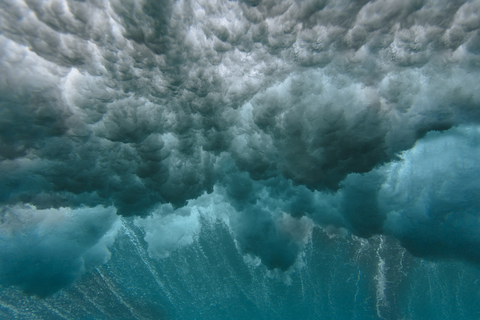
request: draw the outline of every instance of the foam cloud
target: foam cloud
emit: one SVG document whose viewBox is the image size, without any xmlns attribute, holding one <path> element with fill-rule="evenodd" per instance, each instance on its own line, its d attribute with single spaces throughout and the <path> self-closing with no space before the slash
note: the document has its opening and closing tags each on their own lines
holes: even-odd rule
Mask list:
<svg viewBox="0 0 480 320">
<path fill-rule="evenodd" d="M 443 133 L 434 132 L 427 134 L 426 138 L 419 141 L 415 147 L 402 155 L 403 161 L 391 165 L 386 180 L 378 191 L 379 207 L 388 214 L 384 229 L 401 240 L 402 244 L 414 254 L 426 257 L 447 257 L 462 258 L 477 264 L 480 260 L 478 255 L 479 235 L 476 231 L 479 226 L 478 208 L 480 187 L 478 183 L 479 159 L 480 154 L 479 141 L 480 136 L 478 127 L 463 127 Z"/>
<path fill-rule="evenodd" d="M 33 207 L 4 207 L 1 212 L 0 239 L 2 250 L 0 254 L 0 278 L 1 284 L 7 286 L 14 285 L 19 287 L 29 294 L 45 297 L 70 284 L 85 272 L 108 261 L 110 257 L 108 246 L 112 244 L 119 225 L 118 219 L 113 208 L 98 207 L 73 210 L 63 208 L 39 210 Z"/>
<path fill-rule="evenodd" d="M 430 132 L 480 125 L 479 74 L 479 1 L 282 1 L 256 0 L 234 1 L 219 0 L 179 1 L 41 1 L 2 1 L 0 13 L 0 124 L 0 202 L 6 206 L 29 204 L 41 209 L 114 206 L 119 215 L 144 217 L 136 222 L 146 230 L 152 256 L 162 258 L 184 245 L 171 240 L 185 228 L 185 244 L 192 242 L 201 228 L 198 217 L 176 212 L 182 208 L 211 208 L 192 201 L 210 196 L 228 203 L 223 214 L 242 254 L 256 256 L 271 269 L 287 270 L 297 261 L 311 229 L 310 222 L 334 228 L 344 227 L 364 237 L 379 233 L 393 234 L 418 255 L 430 256 L 416 247 L 427 240 L 416 238 L 416 228 L 408 234 L 393 227 L 395 219 L 402 226 L 417 211 L 412 204 L 393 199 L 401 194 L 388 194 L 384 185 L 390 169 L 403 166 L 422 144 L 435 146 L 431 138 L 417 142 Z M 420 181 L 420 177 L 406 176 L 394 183 L 404 188 L 406 181 Z M 465 194 L 476 188 L 473 182 L 460 189 Z M 443 181 L 456 181 L 457 177 L 441 173 Z M 161 206 L 172 206 L 169 214 L 157 212 Z M 388 204 L 397 201 L 399 206 L 392 209 Z M 450 246 L 448 252 L 465 243 Z M 425 159 L 436 159 L 428 152 Z"/>
<path fill-rule="evenodd" d="M 479 246 L 478 223 L 478 195 L 480 188 L 478 183 L 479 143 L 480 133 L 478 127 L 465 126 L 442 132 L 430 132 L 411 149 L 402 153 L 400 160 L 389 163 L 365 174 L 351 174 L 342 183 L 343 187 L 338 193 L 341 203 L 340 208 L 346 222 L 345 226 L 358 235 L 366 237 L 381 233 L 394 236 L 411 252 L 416 255 L 429 258 L 460 258 L 476 264 L 480 261 L 476 250 Z"/>
<path fill-rule="evenodd" d="M 149 243 L 149 247 L 148 251 L 150 256 L 159 259 L 167 258 L 171 252 L 183 247 L 190 245 L 197 239 L 201 227 L 199 217 L 198 209 L 188 210 L 188 207 L 176 210 L 173 209 L 171 205 L 164 205 L 159 211 L 144 219 L 136 219 L 135 223 L 138 227 L 142 227 L 146 232 L 145 240 Z"/>
</svg>

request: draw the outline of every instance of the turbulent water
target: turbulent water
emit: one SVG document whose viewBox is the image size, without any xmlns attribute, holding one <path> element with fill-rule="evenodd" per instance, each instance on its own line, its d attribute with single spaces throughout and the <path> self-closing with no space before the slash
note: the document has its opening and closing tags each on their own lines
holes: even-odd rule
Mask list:
<svg viewBox="0 0 480 320">
<path fill-rule="evenodd" d="M 0 0 L 0 318 L 14 319 L 479 319 L 480 309 L 480 1 L 413 0 L 409 1 L 247 0 Z"/>
<path fill-rule="evenodd" d="M 2 294 L 0 309 L 3 318 L 40 319 L 328 319 L 435 319 L 453 318 L 476 319 L 480 311 L 478 302 L 480 285 L 477 280 L 480 275 L 480 270 L 458 262 L 433 263 L 414 258 L 393 239 L 380 235 L 367 240 L 356 237 L 343 238 L 320 229 L 314 230 L 311 243 L 302 254 L 304 267 L 284 275 L 269 271 L 263 266 L 245 260 L 236 249 L 234 240 L 224 224 L 202 221 L 203 229 L 195 243 L 175 252 L 167 259 L 159 261 L 148 257 L 147 245 L 143 240 L 144 233 L 126 218 L 111 250 L 112 256 L 109 262 L 84 275 L 72 286 L 44 300 L 26 296 L 14 289 L 5 289 Z"/>
</svg>

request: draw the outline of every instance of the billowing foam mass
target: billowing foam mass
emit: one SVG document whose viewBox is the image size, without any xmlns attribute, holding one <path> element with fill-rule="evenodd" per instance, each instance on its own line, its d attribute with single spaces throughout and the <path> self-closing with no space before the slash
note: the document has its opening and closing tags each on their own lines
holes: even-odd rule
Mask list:
<svg viewBox="0 0 480 320">
<path fill-rule="evenodd" d="M 136 227 L 144 231 L 149 257 L 161 261 L 196 242 L 205 223 L 225 225 L 235 241 L 236 249 L 250 266 L 261 264 L 288 284 L 289 273 L 308 264 L 302 256 L 317 226 L 334 236 L 346 237 L 350 234 L 366 238 L 380 234 L 392 236 L 414 255 L 426 258 L 454 258 L 480 264 L 479 212 L 480 208 L 480 1 L 340 1 L 200 0 L 196 1 L 120 0 L 7 0 L 0 2 L 0 122 L 1 286 L 18 286 L 26 292 L 44 297 L 70 284 L 84 272 L 106 261 L 120 220 L 132 216 Z"/>
<path fill-rule="evenodd" d="M 53 209 L 37 210 L 31 207 L 14 207 L 2 209 L 2 216 L 0 245 L 2 249 L 0 253 L 0 280 L 3 285 L 17 285 L 27 293 L 43 297 L 51 294 L 63 287 L 70 284 L 83 273 L 107 261 L 111 257 L 107 247 L 113 243 L 118 226 L 118 219 L 114 209 L 98 207 L 93 208 L 72 210 L 68 209 Z"/>
</svg>

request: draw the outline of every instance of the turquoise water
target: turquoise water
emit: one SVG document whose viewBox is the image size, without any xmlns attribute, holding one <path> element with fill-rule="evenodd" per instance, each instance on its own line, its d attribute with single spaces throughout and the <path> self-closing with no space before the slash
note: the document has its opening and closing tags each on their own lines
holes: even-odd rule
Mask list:
<svg viewBox="0 0 480 320">
<path fill-rule="evenodd" d="M 26 296 L 14 289 L 2 290 L 0 311 L 3 318 L 38 319 L 299 319 L 446 319 L 450 318 L 475 319 L 480 314 L 479 297 L 478 269 L 460 262 L 448 261 L 433 263 L 413 257 L 394 240 L 387 237 L 375 237 L 369 240 L 349 236 L 345 238 L 331 238 L 322 229 L 315 229 L 303 257 L 305 265 L 290 273 L 287 280 L 276 277 L 263 266 L 255 266 L 245 261 L 235 248 L 235 244 L 228 230 L 222 223 L 206 224 L 195 243 L 172 254 L 169 258 L 158 261 L 148 257 L 142 231 L 127 220 L 122 222 L 123 226 L 113 247 L 110 261 L 84 275 L 71 286 L 44 300 Z"/>
</svg>

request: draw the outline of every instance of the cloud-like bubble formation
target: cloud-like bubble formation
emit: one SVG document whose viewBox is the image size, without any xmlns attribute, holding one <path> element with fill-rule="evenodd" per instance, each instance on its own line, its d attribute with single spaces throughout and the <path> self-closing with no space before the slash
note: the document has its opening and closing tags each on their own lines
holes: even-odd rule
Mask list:
<svg viewBox="0 0 480 320">
<path fill-rule="evenodd" d="M 70 284 L 86 271 L 90 270 L 97 265 L 105 263 L 111 257 L 107 247 L 113 242 L 119 223 L 114 209 L 99 207 L 73 210 L 67 209 L 55 209 L 37 210 L 32 207 L 14 207 L 3 209 L 1 213 L 0 238 L 0 280 L 2 285 L 17 285 L 27 293 L 45 297 Z"/>
<path fill-rule="evenodd" d="M 346 228 L 362 237 L 385 232 L 396 237 L 414 253 L 425 257 L 454 256 L 478 263 L 476 222 L 479 205 L 476 200 L 478 157 L 476 143 L 480 118 L 480 18 L 480 1 L 299 1 L 241 0 L 157 1 L 150 0 L 70 1 L 5 0 L 0 5 L 0 200 L 5 209 L 29 204 L 41 211 L 81 210 L 80 224 L 91 215 L 79 207 L 114 206 L 121 216 L 140 216 L 136 223 L 146 229 L 151 255 L 160 258 L 195 239 L 202 208 L 221 211 L 242 253 L 259 257 L 268 268 L 286 270 L 295 264 L 308 239 L 312 224 Z M 209 201 L 224 203 L 210 207 Z M 8 209 L 14 217 L 19 209 Z"/>
<path fill-rule="evenodd" d="M 476 264 L 480 262 L 477 248 L 480 240 L 477 230 L 479 226 L 478 214 L 480 186 L 478 182 L 480 165 L 480 132 L 478 127 L 459 127 L 443 133 L 435 132 L 428 133 L 426 137 L 418 142 L 414 148 L 403 153 L 400 161 L 390 163 L 364 175 L 352 174 L 345 180 L 343 194 L 343 213 L 351 229 L 363 236 L 381 233 L 389 234 L 398 238 L 407 249 L 414 254 L 429 258 L 448 257 L 463 258 Z"/>
</svg>

